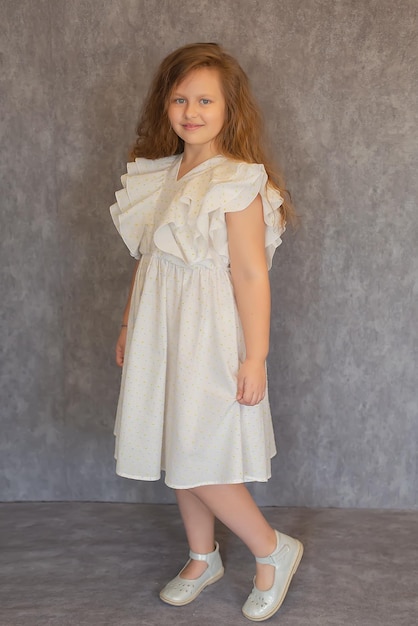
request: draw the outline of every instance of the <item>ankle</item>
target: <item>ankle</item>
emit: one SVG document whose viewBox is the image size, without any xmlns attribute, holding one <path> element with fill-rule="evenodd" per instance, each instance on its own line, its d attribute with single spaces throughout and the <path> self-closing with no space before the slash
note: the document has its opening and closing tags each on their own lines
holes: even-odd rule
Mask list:
<svg viewBox="0 0 418 626">
<path fill-rule="evenodd" d="M 207 544 L 201 546 L 193 546 L 201 548 L 199 550 L 195 550 L 190 546 L 190 557 L 198 561 L 204 561 L 205 557 L 215 552 L 217 548 L 217 544 L 215 542 Z"/>
<path fill-rule="evenodd" d="M 269 556 L 275 552 L 278 546 L 279 540 L 278 535 L 274 529 L 271 529 L 271 533 L 266 536 L 264 541 L 257 554 L 254 554 L 255 558 L 265 558 Z"/>
</svg>

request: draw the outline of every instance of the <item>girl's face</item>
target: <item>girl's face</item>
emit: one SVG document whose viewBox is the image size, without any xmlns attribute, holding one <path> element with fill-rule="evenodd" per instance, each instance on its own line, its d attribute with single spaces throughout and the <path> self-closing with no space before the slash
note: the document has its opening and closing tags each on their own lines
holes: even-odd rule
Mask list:
<svg viewBox="0 0 418 626">
<path fill-rule="evenodd" d="M 191 72 L 174 88 L 169 101 L 168 116 L 173 129 L 178 136 L 185 142 L 185 150 L 198 150 L 200 157 L 209 158 L 217 154 L 216 139 L 222 129 L 225 118 L 225 99 L 223 95 L 219 74 L 215 68 L 201 68 Z"/>
</svg>

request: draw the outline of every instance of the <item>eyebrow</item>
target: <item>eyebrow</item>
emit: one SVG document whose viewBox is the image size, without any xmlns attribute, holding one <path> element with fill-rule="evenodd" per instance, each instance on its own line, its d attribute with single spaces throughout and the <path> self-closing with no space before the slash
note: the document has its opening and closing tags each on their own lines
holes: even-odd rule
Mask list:
<svg viewBox="0 0 418 626">
<path fill-rule="evenodd" d="M 197 96 L 197 97 L 202 98 L 213 98 L 216 97 L 212 94 L 209 94 L 205 93 Z M 173 91 L 172 97 L 176 96 L 185 97 L 181 92 L 175 91 L 174 93 Z"/>
</svg>

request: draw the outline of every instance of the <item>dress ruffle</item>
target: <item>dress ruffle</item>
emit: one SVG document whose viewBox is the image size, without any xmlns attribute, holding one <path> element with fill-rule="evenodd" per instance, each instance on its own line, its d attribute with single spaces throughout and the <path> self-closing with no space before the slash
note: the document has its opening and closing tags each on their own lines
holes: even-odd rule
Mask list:
<svg viewBox="0 0 418 626">
<path fill-rule="evenodd" d="M 177 157 L 174 156 L 155 160 L 140 158 L 127 164 L 127 173 L 121 177 L 123 188 L 115 193 L 117 202 L 110 207 L 111 216 L 116 227 L 132 256 L 137 259 L 140 257 L 140 245 L 147 225 L 152 227 L 154 220 L 154 214 L 168 169 Z"/>
<path fill-rule="evenodd" d="M 141 246 L 141 239 L 154 224 L 153 242 L 160 251 L 177 257 L 187 264 L 198 263 L 209 258 L 216 262 L 221 257 L 224 264 L 228 262 L 228 245 L 225 213 L 244 210 L 260 194 L 262 201 L 266 232 L 265 236 L 266 258 L 270 270 L 275 249 L 280 245 L 285 226 L 278 208 L 284 202 L 279 192 L 268 184 L 268 178 L 263 165 L 232 161 L 220 156 L 212 158 L 213 166 L 202 170 L 200 165 L 176 182 L 177 169 L 175 165 L 182 155 L 178 155 L 154 161 L 140 159 L 128 164 L 128 172 L 121 178 L 124 188 L 116 193 L 117 203 L 111 207 L 112 218 L 132 256 L 139 259 L 140 249 L 149 247 L 149 241 Z M 158 210 L 161 190 L 168 185 L 172 200 L 163 212 Z M 207 190 L 202 200 L 202 185 Z"/>
<path fill-rule="evenodd" d="M 260 193 L 262 201 L 265 226 L 265 238 L 266 257 L 269 270 L 271 268 L 273 256 L 276 249 L 282 242 L 281 237 L 285 228 L 279 209 L 283 202 L 283 198 L 277 190 L 267 184 L 268 178 L 264 166 L 260 164 L 253 164 L 229 162 L 225 167 L 215 169 L 212 183 L 197 221 L 198 229 L 204 232 L 208 229 L 208 234 L 213 246 L 221 256 L 228 258 L 228 247 L 227 234 L 224 213 L 244 210 Z"/>
</svg>

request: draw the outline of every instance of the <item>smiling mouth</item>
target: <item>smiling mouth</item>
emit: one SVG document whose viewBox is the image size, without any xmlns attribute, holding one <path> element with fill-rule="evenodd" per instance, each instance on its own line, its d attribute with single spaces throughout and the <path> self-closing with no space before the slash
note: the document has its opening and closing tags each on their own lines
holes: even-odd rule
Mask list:
<svg viewBox="0 0 418 626">
<path fill-rule="evenodd" d="M 198 129 L 202 127 L 202 125 L 190 124 L 186 124 L 182 127 L 186 130 L 194 130 Z"/>
</svg>

